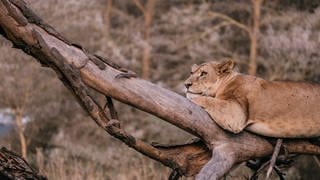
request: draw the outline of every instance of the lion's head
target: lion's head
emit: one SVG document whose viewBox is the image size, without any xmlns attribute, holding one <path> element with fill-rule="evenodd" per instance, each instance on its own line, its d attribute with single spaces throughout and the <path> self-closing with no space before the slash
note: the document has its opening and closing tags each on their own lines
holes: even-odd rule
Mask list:
<svg viewBox="0 0 320 180">
<path fill-rule="evenodd" d="M 185 85 L 187 89 L 187 98 L 192 98 L 199 95 L 215 97 L 216 91 L 220 84 L 219 80 L 232 72 L 234 67 L 234 63 L 231 59 L 226 59 L 221 62 L 212 61 L 198 65 L 194 64 L 191 69 L 191 74 L 189 78 L 185 81 Z"/>
</svg>

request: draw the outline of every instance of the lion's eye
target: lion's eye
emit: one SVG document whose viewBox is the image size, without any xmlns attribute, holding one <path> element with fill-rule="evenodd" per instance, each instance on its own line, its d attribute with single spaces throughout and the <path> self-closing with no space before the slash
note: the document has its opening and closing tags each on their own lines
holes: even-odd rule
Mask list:
<svg viewBox="0 0 320 180">
<path fill-rule="evenodd" d="M 201 77 L 207 75 L 208 73 L 203 71 L 203 72 L 200 73 L 200 75 Z"/>
</svg>

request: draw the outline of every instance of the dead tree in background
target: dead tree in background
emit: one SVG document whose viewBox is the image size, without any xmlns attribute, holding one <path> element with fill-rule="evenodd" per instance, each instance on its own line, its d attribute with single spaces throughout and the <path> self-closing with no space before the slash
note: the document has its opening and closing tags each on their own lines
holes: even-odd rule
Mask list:
<svg viewBox="0 0 320 180">
<path fill-rule="evenodd" d="M 252 9 L 253 7 L 252 14 L 252 27 L 251 27 L 249 35 L 250 35 L 250 49 L 249 66 L 248 73 L 251 75 L 255 75 L 257 70 L 257 42 L 260 30 L 259 31 L 260 24 L 261 6 L 263 0 L 251 0 L 252 2 Z"/>
<path fill-rule="evenodd" d="M 16 72 L 18 78 L 20 76 L 25 75 L 25 73 L 29 73 L 30 77 L 25 77 L 16 83 L 20 83 L 21 86 L 11 90 L 12 81 L 5 81 L 1 80 L 2 87 L 0 89 L 0 100 L 5 106 L 9 108 L 9 114 L 12 115 L 14 123 L 14 129 L 17 134 L 20 145 L 20 151 L 23 158 L 27 160 L 27 139 L 24 132 L 24 125 L 23 120 L 27 113 L 27 110 L 30 110 L 32 106 L 31 103 L 33 102 L 31 97 L 33 93 L 32 85 L 33 85 L 32 69 L 26 72 L 20 70 L 7 69 L 0 73 L 0 76 L 5 76 L 8 71 L 12 72 Z M 21 68 L 20 66 L 16 69 Z"/>
<path fill-rule="evenodd" d="M 16 109 L 14 110 L 15 118 L 15 124 L 16 130 L 18 134 L 20 143 L 21 154 L 24 159 L 27 159 L 27 143 L 26 138 L 24 134 L 23 119 L 23 115 L 22 110 L 18 109 Z"/>
<path fill-rule="evenodd" d="M 10 0 L 1 0 L 0 5 L 0 33 L 13 43 L 14 47 L 21 49 L 26 53 L 36 58 L 42 65 L 53 69 L 64 84 L 68 87 L 91 117 L 100 127 L 135 150 L 173 169 L 172 179 L 179 177 L 180 175 L 191 176 L 198 174 L 202 167 L 201 173 L 197 177 L 201 179 L 217 179 L 228 173 L 233 166 L 249 159 L 267 157 L 273 152 L 272 139 L 268 139 L 246 132 L 235 135 L 222 130 L 209 116 L 203 109 L 182 96 L 137 77 L 132 72 L 120 67 L 108 59 L 89 53 L 80 46 L 72 43 L 55 31 L 52 27 L 45 23 L 29 9 L 24 1 Z M 202 139 L 202 141 L 181 145 L 166 146 L 162 145 L 151 145 L 134 137 L 126 132 L 120 125 L 118 116 L 112 102 L 113 98 L 156 116 Z M 320 154 L 320 148 L 306 141 L 290 139 L 292 140 L 285 140 L 283 145 L 289 153 Z M 89 93 L 89 89 L 93 89 L 106 96 L 106 104 L 103 108 Z"/>
<path fill-rule="evenodd" d="M 250 40 L 250 51 L 249 58 L 248 73 L 251 75 L 255 75 L 257 70 L 257 58 L 258 38 L 260 31 L 260 26 L 261 6 L 263 0 L 251 0 L 252 4 L 252 10 L 251 15 L 252 25 L 246 25 L 224 14 L 219 13 L 215 12 L 209 12 L 209 15 L 214 18 L 218 18 L 223 19 L 226 23 L 222 23 L 216 27 L 215 28 L 217 29 L 228 25 L 232 25 L 247 32 Z"/>
<path fill-rule="evenodd" d="M 150 39 L 151 29 L 153 17 L 155 2 L 157 0 L 147 0 L 146 4 L 147 5 L 143 6 L 140 0 L 133 0 L 134 3 L 143 14 L 144 20 L 144 33 L 143 31 L 144 45 L 143 55 L 142 64 L 142 78 L 147 79 L 149 78 L 150 74 L 150 62 L 151 54 Z"/>
<path fill-rule="evenodd" d="M 8 109 L 7 114 L 12 116 L 12 120 L 14 125 L 14 129 L 17 135 L 19 142 L 20 146 L 19 146 L 21 154 L 24 159 L 27 159 L 28 151 L 27 151 L 30 141 L 32 134 L 25 134 L 25 122 L 23 121 L 30 119 L 30 118 L 35 119 L 36 112 L 41 108 L 42 110 L 48 101 L 47 96 L 43 96 L 40 98 L 34 98 L 34 94 L 43 94 L 49 88 L 39 83 L 39 77 L 40 69 L 33 64 L 29 62 L 27 58 L 20 56 L 16 56 L 15 58 L 9 59 L 5 62 L 1 62 L 2 67 L 0 71 L 0 80 L 1 84 L 0 89 L 0 102 L 2 105 L 0 108 L 4 108 Z M 10 57 L 10 53 L 5 56 L 6 57 Z M 32 111 L 33 117 L 29 116 Z M 14 63 L 21 62 L 19 65 Z M 10 73 L 10 78 L 4 78 L 9 76 Z M 44 80 L 43 78 L 40 79 Z"/>
</svg>

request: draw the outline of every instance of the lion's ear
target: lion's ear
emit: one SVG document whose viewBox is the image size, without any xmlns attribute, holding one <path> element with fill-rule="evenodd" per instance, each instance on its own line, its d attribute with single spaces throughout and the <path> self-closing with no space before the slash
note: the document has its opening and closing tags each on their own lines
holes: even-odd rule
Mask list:
<svg viewBox="0 0 320 180">
<path fill-rule="evenodd" d="M 224 74 L 231 73 L 233 69 L 235 64 L 233 60 L 229 59 L 227 60 L 225 60 L 217 65 L 216 68 L 218 74 L 220 75 Z"/>
<path fill-rule="evenodd" d="M 193 64 L 191 68 L 191 72 L 194 72 L 198 69 L 199 65 L 195 64 Z"/>
</svg>

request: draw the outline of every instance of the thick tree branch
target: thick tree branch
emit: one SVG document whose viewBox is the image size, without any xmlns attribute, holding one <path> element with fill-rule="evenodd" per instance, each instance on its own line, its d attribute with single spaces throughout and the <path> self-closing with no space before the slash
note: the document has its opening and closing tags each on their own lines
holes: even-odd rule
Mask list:
<svg viewBox="0 0 320 180">
<path fill-rule="evenodd" d="M 59 77 L 78 99 L 80 103 L 97 123 L 102 128 L 112 135 L 136 150 L 168 166 L 183 175 L 190 176 L 197 174 L 203 166 L 207 164 L 198 177 L 211 177 L 218 178 L 226 173 L 237 163 L 254 158 L 265 157 L 272 153 L 273 147 L 271 143 L 264 138 L 245 132 L 235 135 L 225 132 L 216 125 L 204 110 L 187 99 L 177 94 L 134 76 L 131 72 L 118 66 L 107 59 L 86 52 L 81 46 L 73 44 L 57 33 L 53 28 L 46 24 L 31 11 L 22 0 L 1 0 L 0 5 L 0 33 L 12 42 L 14 46 L 33 56 L 43 64 L 55 70 Z M 92 88 L 105 95 L 157 116 L 170 123 L 200 138 L 204 141 L 184 145 L 168 146 L 152 146 L 131 136 L 117 126 L 114 120 L 110 120 L 104 111 L 88 93 L 88 88 Z M 320 154 L 320 148 L 305 141 L 285 140 L 283 145 L 291 153 L 297 153 Z"/>
</svg>

